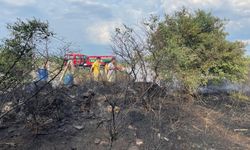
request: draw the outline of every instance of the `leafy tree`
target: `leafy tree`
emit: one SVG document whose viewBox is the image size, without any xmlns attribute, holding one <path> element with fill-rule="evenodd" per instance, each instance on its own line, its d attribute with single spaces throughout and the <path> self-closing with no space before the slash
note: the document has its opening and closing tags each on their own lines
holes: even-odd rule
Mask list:
<svg viewBox="0 0 250 150">
<path fill-rule="evenodd" d="M 225 79 L 234 82 L 239 82 L 245 79 L 247 72 L 247 60 L 244 54 L 245 50 L 245 45 L 240 42 L 231 42 L 226 39 L 227 34 L 225 31 L 225 21 L 218 18 L 207 12 L 200 10 L 198 10 L 193 13 L 188 12 L 185 8 L 180 11 L 176 11 L 174 15 L 167 15 L 164 20 L 165 21 L 160 22 L 156 32 L 152 34 L 151 41 L 158 52 L 165 56 L 161 64 L 161 74 L 164 76 L 175 77 L 183 83 L 183 87 L 189 92 L 193 91 L 202 84 L 206 84 L 210 80 L 218 81 Z M 155 38 L 161 41 L 161 45 L 157 44 Z"/>
<path fill-rule="evenodd" d="M 177 79 L 182 87 L 182 90 L 189 94 L 195 92 L 200 85 L 206 85 L 210 81 L 217 81 L 228 80 L 234 82 L 241 82 L 246 78 L 248 65 L 247 59 L 245 56 L 245 45 L 241 42 L 232 42 L 226 39 L 228 34 L 225 30 L 225 21 L 217 17 L 213 16 L 210 12 L 206 12 L 202 10 L 198 10 L 192 13 L 183 8 L 182 10 L 178 11 L 171 15 L 166 15 L 164 19 L 153 16 L 148 20 L 143 23 L 143 31 L 136 31 L 136 29 L 125 29 L 124 31 L 116 29 L 116 35 L 113 37 L 115 52 L 120 52 L 123 57 L 130 58 L 125 53 L 121 53 L 124 51 L 124 47 L 129 49 L 130 54 L 137 54 L 138 49 L 142 55 L 143 53 L 143 61 L 149 63 L 157 78 L 159 77 L 166 81 Z M 144 45 L 139 47 L 137 41 L 143 41 Z M 130 49 L 131 42 L 135 46 Z M 125 35 L 130 38 L 124 38 Z M 128 36 L 127 33 L 131 33 Z"/>
<path fill-rule="evenodd" d="M 2 45 L 0 48 L 0 72 L 2 75 L 0 78 L 0 84 L 3 86 L 19 82 L 22 82 L 29 79 L 28 73 L 33 69 L 34 65 L 34 57 L 37 52 L 38 46 L 42 44 L 43 42 L 49 40 L 47 39 L 54 34 L 49 30 L 47 22 L 41 22 L 40 20 L 34 19 L 23 21 L 19 19 L 13 24 L 8 24 L 7 27 L 10 33 L 10 37 L 4 40 Z"/>
</svg>

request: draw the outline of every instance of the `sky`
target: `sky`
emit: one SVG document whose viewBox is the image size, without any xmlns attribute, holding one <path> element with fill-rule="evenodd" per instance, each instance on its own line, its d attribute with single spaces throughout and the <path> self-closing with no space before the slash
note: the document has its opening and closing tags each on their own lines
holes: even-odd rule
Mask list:
<svg viewBox="0 0 250 150">
<path fill-rule="evenodd" d="M 0 0 L 0 40 L 8 36 L 8 32 L 6 29 L 6 24 L 15 22 L 17 18 L 24 19 L 31 19 L 35 17 L 43 21 L 48 21 L 51 29 L 63 40 L 72 43 L 71 50 L 89 55 L 108 55 L 112 54 L 110 38 L 115 28 L 125 24 L 132 26 L 138 25 L 144 18 L 148 17 L 152 14 L 162 16 L 165 14 L 170 14 L 184 6 L 185 7 L 192 11 L 197 9 L 201 9 L 212 12 L 214 15 L 224 19 L 228 19 L 226 30 L 229 33 L 228 40 L 233 41 L 242 41 L 247 44 L 250 43 L 250 0 Z M 250 46 L 246 46 L 246 54 L 250 55 Z"/>
</svg>

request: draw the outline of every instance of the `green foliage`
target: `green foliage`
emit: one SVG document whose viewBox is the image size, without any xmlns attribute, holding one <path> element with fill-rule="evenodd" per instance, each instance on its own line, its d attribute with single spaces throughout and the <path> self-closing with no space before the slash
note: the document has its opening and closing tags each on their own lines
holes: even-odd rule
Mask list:
<svg viewBox="0 0 250 150">
<path fill-rule="evenodd" d="M 33 69 L 34 65 L 34 57 L 36 53 L 37 47 L 40 44 L 44 41 L 48 39 L 48 37 L 53 35 L 53 33 L 49 31 L 47 22 L 42 22 L 39 20 L 34 19 L 30 20 L 23 21 L 19 19 L 13 24 L 8 24 L 7 27 L 10 33 L 10 37 L 6 38 L 3 42 L 2 46 L 0 48 L 0 73 L 4 75 L 0 80 L 1 85 L 5 85 L 10 84 L 17 82 L 22 82 L 31 79 L 28 73 Z"/>
<path fill-rule="evenodd" d="M 161 76 L 165 78 L 176 78 L 183 83 L 183 87 L 188 91 L 191 92 L 195 91 L 198 86 L 207 84 L 208 80 L 219 80 L 226 79 L 233 82 L 242 82 L 246 77 L 248 70 L 248 61 L 244 54 L 245 50 L 245 45 L 240 42 L 231 42 L 226 39 L 227 33 L 224 31 L 225 21 L 218 18 L 207 12 L 200 10 L 198 10 L 193 13 L 188 12 L 185 8 L 172 15 L 167 15 L 163 21 L 159 21 L 156 31 L 151 34 L 150 41 L 158 55 L 163 55 L 163 61 L 159 63 Z"/>
</svg>

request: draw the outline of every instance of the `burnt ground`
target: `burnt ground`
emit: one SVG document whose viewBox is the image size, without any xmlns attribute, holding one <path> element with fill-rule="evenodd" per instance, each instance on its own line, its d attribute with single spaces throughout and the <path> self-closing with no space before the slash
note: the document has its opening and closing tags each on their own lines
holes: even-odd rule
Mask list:
<svg viewBox="0 0 250 150">
<path fill-rule="evenodd" d="M 153 95 L 141 96 L 140 91 L 144 88 L 130 88 L 126 89 L 127 94 L 125 96 L 121 94 L 125 90 L 121 84 L 108 86 L 98 85 L 86 85 L 69 87 L 55 88 L 48 86 L 33 97 L 20 108 L 10 113 L 0 120 L 0 150 L 22 149 L 26 150 L 104 150 L 108 149 L 119 150 L 124 150 L 181 149 L 186 150 L 190 149 L 213 150 L 222 149 L 229 150 L 240 149 L 238 150 L 250 149 L 250 104 L 246 102 L 242 102 L 231 99 L 229 95 L 221 93 L 197 96 L 195 100 L 190 102 L 189 97 L 166 93 L 162 96 L 163 91 L 155 90 L 159 92 Z M 20 103 L 20 98 L 27 99 L 25 96 L 30 95 L 34 90 L 31 85 L 15 90 L 12 96 L 2 95 L 1 100 L 8 102 L 12 99 L 13 105 Z M 115 108 L 113 113 L 111 105 Z"/>
</svg>

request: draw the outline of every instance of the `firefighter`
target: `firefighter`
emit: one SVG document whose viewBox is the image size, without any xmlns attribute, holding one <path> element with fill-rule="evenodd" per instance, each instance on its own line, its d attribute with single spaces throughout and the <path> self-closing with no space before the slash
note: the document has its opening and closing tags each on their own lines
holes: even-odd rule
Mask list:
<svg viewBox="0 0 250 150">
<path fill-rule="evenodd" d="M 74 78 L 75 66 L 73 62 L 71 61 L 69 61 L 65 76 L 64 77 L 64 85 L 70 86 L 74 84 Z"/>
<path fill-rule="evenodd" d="M 61 78 L 60 77 L 59 83 L 61 83 L 63 79 L 63 83 L 63 84 L 69 86 L 73 85 L 74 83 L 74 79 L 73 75 L 75 71 L 75 67 L 72 61 L 70 61 L 72 60 L 68 61 L 63 71 Z"/>
<path fill-rule="evenodd" d="M 104 69 L 106 77 L 107 76 L 109 69 L 109 65 L 108 67 L 109 63 L 105 63 Z"/>
<path fill-rule="evenodd" d="M 99 57 L 98 56 L 95 62 L 94 62 L 90 70 L 93 74 L 94 78 L 95 81 L 99 81 L 100 75 L 100 68 L 101 58 Z"/>
<path fill-rule="evenodd" d="M 110 82 L 114 82 L 116 77 L 116 69 L 117 71 L 116 59 L 114 58 L 113 57 L 111 61 L 108 65 L 107 81 L 108 80 Z"/>
<path fill-rule="evenodd" d="M 44 67 L 38 68 L 37 74 L 38 72 L 38 81 L 47 81 L 48 79 L 48 62 L 46 61 L 43 66 Z"/>
</svg>

